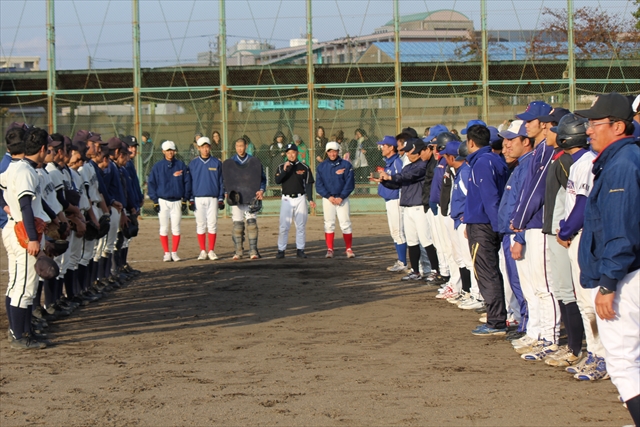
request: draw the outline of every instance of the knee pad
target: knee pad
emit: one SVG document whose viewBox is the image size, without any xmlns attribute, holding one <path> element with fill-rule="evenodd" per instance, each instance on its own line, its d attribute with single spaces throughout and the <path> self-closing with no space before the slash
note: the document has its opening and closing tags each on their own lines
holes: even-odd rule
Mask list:
<svg viewBox="0 0 640 427">
<path fill-rule="evenodd" d="M 234 242 L 239 243 L 237 242 L 242 242 L 244 239 L 244 230 L 245 226 L 243 221 L 234 221 L 233 224 L 232 237 Z"/>
<path fill-rule="evenodd" d="M 256 219 L 248 219 L 247 222 L 247 234 L 249 239 L 257 239 L 258 235 L 258 228 Z"/>
</svg>

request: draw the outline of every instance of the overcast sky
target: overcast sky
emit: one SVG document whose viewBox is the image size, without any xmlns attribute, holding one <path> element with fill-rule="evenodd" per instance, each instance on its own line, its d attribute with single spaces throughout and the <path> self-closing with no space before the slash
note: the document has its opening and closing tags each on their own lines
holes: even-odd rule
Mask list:
<svg viewBox="0 0 640 427">
<path fill-rule="evenodd" d="M 94 67 L 103 68 L 132 67 L 131 28 L 132 8 L 130 0 L 55 0 L 57 56 L 57 69 L 87 69 L 88 55 L 93 58 Z M 140 0 L 141 30 L 141 54 L 143 67 L 158 67 L 196 61 L 197 53 L 209 50 L 218 33 L 218 1 L 204 0 Z M 290 39 L 306 33 L 306 0 L 226 0 L 228 47 L 243 39 L 261 39 L 279 47 L 287 47 Z M 342 37 L 369 34 L 393 18 L 393 2 L 389 0 L 313 0 L 313 36 L 321 41 Z M 46 2 L 42 0 L 0 0 L 0 56 L 41 56 L 42 68 L 46 68 Z M 488 29 L 534 29 L 543 21 L 543 8 L 566 8 L 566 1 L 488 0 Z M 480 0 L 435 1 L 400 0 L 400 14 L 404 15 L 442 9 L 454 9 L 466 15 L 474 21 L 476 29 L 480 28 Z M 574 0 L 575 7 L 600 5 L 611 13 L 629 16 L 634 7 L 629 0 Z"/>
</svg>

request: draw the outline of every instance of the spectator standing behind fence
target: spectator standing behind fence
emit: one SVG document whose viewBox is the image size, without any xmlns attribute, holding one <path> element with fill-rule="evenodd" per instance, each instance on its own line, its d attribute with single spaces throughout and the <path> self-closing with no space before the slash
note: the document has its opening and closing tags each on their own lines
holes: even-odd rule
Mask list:
<svg viewBox="0 0 640 427">
<path fill-rule="evenodd" d="M 154 144 L 149 132 L 143 131 L 141 139 L 142 142 L 141 147 L 141 154 L 143 165 L 143 178 L 146 183 L 150 170 L 153 165 Z"/>
<path fill-rule="evenodd" d="M 298 155 L 297 157 L 298 161 L 304 163 L 308 165 L 309 163 L 308 158 L 309 160 L 308 149 L 306 145 L 302 140 L 299 135 L 298 136 L 297 134 L 293 136 L 293 141 L 296 145 L 298 150 Z"/>
<path fill-rule="evenodd" d="M 315 144 L 315 149 L 316 153 L 320 153 L 325 153 L 325 147 L 328 140 L 325 135 L 325 131 L 323 126 L 318 126 L 316 131 Z M 318 154 L 316 157 L 317 162 L 322 162 L 325 158 L 320 154 Z M 334 136 L 336 135 L 332 136 L 332 141 L 335 141 Z"/>
<path fill-rule="evenodd" d="M 286 138 L 283 132 L 277 131 L 274 136 L 272 144 L 269 147 L 269 156 L 270 160 L 269 165 L 269 184 L 272 185 L 275 181 L 275 176 L 277 171 L 280 164 L 284 163 L 285 154 L 284 149 L 287 142 Z M 274 190 L 274 195 L 279 196 L 279 190 Z"/>
<path fill-rule="evenodd" d="M 187 160 L 189 161 L 199 156 L 199 152 L 197 143 L 198 139 L 202 138 L 203 136 L 204 135 L 200 132 L 196 132 L 198 133 L 195 133 L 193 141 L 189 149 L 189 157 Z"/>
<path fill-rule="evenodd" d="M 353 151 L 353 165 L 356 183 L 366 182 L 368 179 L 369 169 L 369 165 L 367 157 L 367 148 L 366 143 L 368 142 L 366 137 L 367 135 L 363 129 L 359 128 L 354 132 L 355 139 L 351 144 L 349 151 Z"/>
<path fill-rule="evenodd" d="M 211 145 L 211 156 L 215 157 L 219 159 L 222 159 L 222 145 L 221 134 L 216 130 L 212 132 Z"/>
</svg>

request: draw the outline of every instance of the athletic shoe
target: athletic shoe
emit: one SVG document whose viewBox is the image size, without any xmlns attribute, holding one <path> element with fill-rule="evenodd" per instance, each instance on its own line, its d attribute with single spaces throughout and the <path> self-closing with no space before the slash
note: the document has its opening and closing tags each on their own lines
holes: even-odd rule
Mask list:
<svg viewBox="0 0 640 427">
<path fill-rule="evenodd" d="M 218 260 L 219 258 L 215 253 L 213 250 L 210 250 L 207 255 L 210 261 L 211 260 Z"/>
<path fill-rule="evenodd" d="M 327 252 L 325 256 L 325 258 L 332 258 L 334 257 L 334 253 L 333 250 L 329 249 L 328 251 L 327 249 Z"/>
<path fill-rule="evenodd" d="M 508 318 L 506 322 L 508 328 L 511 327 L 517 327 L 519 324 L 520 323 L 516 320 L 512 318 Z"/>
<path fill-rule="evenodd" d="M 400 261 L 399 260 L 392 266 L 387 268 L 387 271 L 392 272 L 404 272 L 407 268 L 407 266 Z"/>
<path fill-rule="evenodd" d="M 566 345 L 561 347 L 560 347 L 559 351 L 545 359 L 545 363 L 550 366 L 559 367 L 571 366 L 575 364 L 582 359 L 582 352 L 576 356 L 570 348 Z"/>
<path fill-rule="evenodd" d="M 482 307 L 484 306 L 484 301 L 478 299 L 472 296 L 471 298 L 464 303 L 460 304 L 458 307 L 465 310 L 470 310 Z"/>
<path fill-rule="evenodd" d="M 479 318 L 479 322 L 484 323 L 488 322 L 487 321 L 487 315 L 485 314 L 483 315 Z"/>
<path fill-rule="evenodd" d="M 355 255 L 351 248 L 345 250 L 347 258 L 355 258 Z"/>
<path fill-rule="evenodd" d="M 400 280 L 407 281 L 415 281 L 423 279 L 421 278 L 423 277 L 419 274 L 413 272 L 409 274 L 401 278 L 403 279 Z"/>
<path fill-rule="evenodd" d="M 303 249 L 297 249 L 296 256 L 297 258 L 306 259 L 307 257 L 307 256 Z"/>
<path fill-rule="evenodd" d="M 525 335 L 518 339 L 513 340 L 511 343 L 514 348 L 528 347 L 531 346 L 537 342 L 537 340 L 525 334 Z"/>
<path fill-rule="evenodd" d="M 198 260 L 206 260 L 207 258 L 207 254 L 205 250 L 201 250 L 201 251 L 197 259 Z"/>
<path fill-rule="evenodd" d="M 465 292 L 466 291 L 462 291 L 455 297 L 447 300 L 448 302 L 454 304 L 458 304 L 465 300 L 469 297 L 469 293 Z"/>
<path fill-rule="evenodd" d="M 594 354 L 590 352 L 588 352 L 586 357 L 573 366 L 570 366 L 564 369 L 569 373 L 574 375 L 579 374 L 583 372 L 588 369 L 591 369 L 588 367 L 596 362 L 596 358 Z"/>
<path fill-rule="evenodd" d="M 168 262 L 172 261 L 171 254 L 172 253 L 166 252 L 165 251 L 163 258 L 163 262 Z"/>
<path fill-rule="evenodd" d="M 424 276 L 424 280 L 428 282 L 435 282 L 436 279 L 438 275 L 437 271 L 433 270 L 430 270 L 432 271 Z"/>
<path fill-rule="evenodd" d="M 574 379 L 575 378 L 582 381 L 593 381 L 603 379 L 608 379 L 609 375 L 606 369 L 606 363 L 604 358 L 596 356 L 596 360 L 595 364 L 590 365 L 591 368 L 582 373 L 574 375 Z"/>
<path fill-rule="evenodd" d="M 237 254 L 237 253 L 231 258 L 234 260 L 238 260 L 242 259 L 242 255 L 241 254 Z"/>
<path fill-rule="evenodd" d="M 506 334 L 505 340 L 510 341 L 518 340 L 519 339 L 526 335 L 524 332 L 520 332 L 516 330 L 513 330 Z"/>
<path fill-rule="evenodd" d="M 478 314 L 483 314 L 487 312 L 486 307 L 486 305 L 482 305 L 484 306 L 474 309 L 474 311 Z"/>
<path fill-rule="evenodd" d="M 473 333 L 471 334 L 478 336 L 494 336 L 505 335 L 507 331 L 505 327 L 504 329 L 492 328 L 489 327 L 485 324 L 479 326 L 471 332 Z"/>
<path fill-rule="evenodd" d="M 284 259 L 285 257 L 285 251 L 278 250 L 277 254 L 276 255 L 276 259 Z"/>
<path fill-rule="evenodd" d="M 515 351 L 519 354 L 521 355 L 529 353 L 534 353 L 539 351 L 544 347 L 550 345 L 550 342 L 546 341 L 542 339 L 542 340 L 535 341 L 535 342 L 528 346 L 520 347 L 516 347 L 514 346 Z"/>
<path fill-rule="evenodd" d="M 451 287 L 446 287 L 444 291 L 435 296 L 437 297 L 435 298 L 448 300 L 449 299 L 454 298 L 459 294 Z"/>
<path fill-rule="evenodd" d="M 532 352 L 523 354 L 521 356 L 522 359 L 532 361 L 536 361 L 543 360 L 548 357 L 558 352 L 559 349 L 557 345 L 546 341 L 545 343 L 546 345 Z"/>
<path fill-rule="evenodd" d="M 14 339 L 10 344 L 11 348 L 23 350 L 40 349 L 46 348 L 46 343 L 42 342 L 36 340 L 32 337 L 27 334 L 20 339 Z"/>
</svg>

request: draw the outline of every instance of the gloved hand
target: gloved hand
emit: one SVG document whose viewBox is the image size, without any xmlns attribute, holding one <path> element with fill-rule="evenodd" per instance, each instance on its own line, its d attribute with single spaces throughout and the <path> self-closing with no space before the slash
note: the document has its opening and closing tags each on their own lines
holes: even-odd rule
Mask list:
<svg viewBox="0 0 640 427">
<path fill-rule="evenodd" d="M 182 214 L 187 214 L 188 211 L 187 202 L 183 200 L 181 203 L 181 206 Z"/>
<path fill-rule="evenodd" d="M 225 204 L 223 200 L 219 200 L 218 203 L 218 209 L 220 210 L 224 210 L 225 206 Z"/>
<path fill-rule="evenodd" d="M 438 204 L 434 202 L 430 202 L 429 204 L 430 208 L 432 211 L 434 215 L 434 216 L 438 214 Z"/>
<path fill-rule="evenodd" d="M 195 212 L 196 208 L 195 201 L 190 201 L 189 204 L 189 210 L 193 212 Z"/>
<path fill-rule="evenodd" d="M 159 213 L 160 212 L 160 208 L 159 204 L 155 203 L 153 209 L 156 213 Z"/>
</svg>

